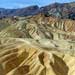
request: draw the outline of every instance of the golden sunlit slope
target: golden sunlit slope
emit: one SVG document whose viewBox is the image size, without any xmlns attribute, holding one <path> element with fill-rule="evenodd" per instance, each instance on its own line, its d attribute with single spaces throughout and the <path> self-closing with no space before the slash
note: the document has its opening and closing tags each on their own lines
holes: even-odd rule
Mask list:
<svg viewBox="0 0 75 75">
<path fill-rule="evenodd" d="M 12 39 L 10 38 L 8 39 L 4 39 L 6 40 L 1 39 L 0 52 L 0 75 L 74 75 L 75 73 L 75 57 L 70 55 L 69 54 L 58 51 L 53 48 L 51 51 L 51 48 L 48 52 L 47 50 L 34 45 L 29 43 L 29 41 L 26 41 L 22 39 L 18 39 L 18 38 L 16 39 L 12 38 Z"/>
</svg>

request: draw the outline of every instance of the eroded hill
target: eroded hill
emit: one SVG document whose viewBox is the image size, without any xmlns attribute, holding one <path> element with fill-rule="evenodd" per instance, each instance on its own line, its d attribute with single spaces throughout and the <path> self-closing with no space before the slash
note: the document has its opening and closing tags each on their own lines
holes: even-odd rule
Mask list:
<svg viewBox="0 0 75 75">
<path fill-rule="evenodd" d="M 0 51 L 0 74 L 3 75 L 74 75 L 75 73 L 75 58 L 74 56 L 67 53 L 65 53 L 61 52 L 54 48 L 47 50 L 48 49 L 39 48 L 41 47 L 34 45 L 36 44 L 32 44 L 29 40 L 27 41 L 26 39 L 22 39 L 16 38 L 18 39 L 14 38 L 16 39 L 6 38 L 8 39 L 3 40 L 5 39 L 0 39 L 1 40 Z"/>
<path fill-rule="evenodd" d="M 61 19 L 49 17 L 47 17 L 43 14 L 38 14 L 38 15 L 26 17 L 24 17 L 8 18 L 1 20 L 0 21 L 0 25 L 2 28 L 0 30 L 0 74 L 3 75 L 74 75 L 75 73 L 75 39 L 75 21 L 73 20 L 65 19 Z"/>
</svg>

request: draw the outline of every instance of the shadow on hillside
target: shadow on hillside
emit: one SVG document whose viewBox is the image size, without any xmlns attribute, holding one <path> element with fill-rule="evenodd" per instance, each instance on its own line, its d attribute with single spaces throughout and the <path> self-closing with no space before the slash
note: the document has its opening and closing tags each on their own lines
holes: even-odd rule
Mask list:
<svg viewBox="0 0 75 75">
<path fill-rule="evenodd" d="M 51 65 L 53 69 L 56 74 L 57 75 L 68 75 L 68 71 L 69 69 L 65 62 L 59 57 L 53 54 L 54 62 L 55 63 L 50 63 L 50 65 Z"/>
</svg>

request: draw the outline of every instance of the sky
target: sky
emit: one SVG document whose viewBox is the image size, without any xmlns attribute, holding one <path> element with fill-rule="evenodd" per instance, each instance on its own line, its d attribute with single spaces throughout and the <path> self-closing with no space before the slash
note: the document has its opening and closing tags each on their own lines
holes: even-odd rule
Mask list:
<svg viewBox="0 0 75 75">
<path fill-rule="evenodd" d="M 71 2 L 75 1 L 75 0 L 0 0 L 0 8 L 20 8 L 29 6 L 34 5 L 38 5 L 39 7 L 47 5 L 52 3 L 59 2 L 60 3 Z"/>
</svg>

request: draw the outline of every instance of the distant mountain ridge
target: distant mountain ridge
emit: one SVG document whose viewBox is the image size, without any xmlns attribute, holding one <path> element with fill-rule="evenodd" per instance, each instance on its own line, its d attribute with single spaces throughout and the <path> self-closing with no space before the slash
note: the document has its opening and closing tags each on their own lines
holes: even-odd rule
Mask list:
<svg viewBox="0 0 75 75">
<path fill-rule="evenodd" d="M 54 3 L 47 6 L 41 7 L 39 7 L 36 5 L 23 8 L 13 9 L 8 9 L 0 8 L 0 18 L 6 17 L 17 16 L 26 16 L 35 15 L 40 13 L 44 13 L 46 16 L 50 16 L 62 18 L 66 18 L 75 19 L 75 2 L 70 2 L 72 3 Z"/>
<path fill-rule="evenodd" d="M 16 9 L 8 9 L 0 8 L 0 17 L 5 17 L 18 16 L 23 16 L 34 15 L 38 13 L 39 13 L 39 7 L 37 6 L 28 6 L 30 7 Z"/>
</svg>

